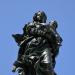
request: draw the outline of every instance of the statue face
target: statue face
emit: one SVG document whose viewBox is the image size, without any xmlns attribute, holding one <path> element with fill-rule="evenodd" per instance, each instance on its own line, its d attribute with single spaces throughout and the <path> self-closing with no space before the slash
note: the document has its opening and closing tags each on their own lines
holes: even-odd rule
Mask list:
<svg viewBox="0 0 75 75">
<path fill-rule="evenodd" d="M 36 13 L 35 14 L 33 18 L 34 21 L 42 23 L 47 21 L 46 20 L 47 18 L 45 13 L 40 11 Z"/>
<path fill-rule="evenodd" d="M 37 15 L 37 20 L 40 20 L 38 21 L 42 20 L 42 16 L 41 12 L 38 12 Z"/>
</svg>

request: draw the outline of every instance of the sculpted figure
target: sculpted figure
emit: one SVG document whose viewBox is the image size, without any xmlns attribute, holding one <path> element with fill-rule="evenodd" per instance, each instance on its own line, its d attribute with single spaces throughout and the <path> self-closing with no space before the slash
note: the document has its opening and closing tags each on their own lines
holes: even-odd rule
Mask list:
<svg viewBox="0 0 75 75">
<path fill-rule="evenodd" d="M 13 66 L 13 70 L 11 71 L 15 72 L 17 68 L 18 70 L 18 74 L 21 75 L 56 75 L 55 71 L 54 70 L 55 65 L 56 63 L 55 59 L 59 52 L 59 47 L 60 47 L 62 42 L 62 38 L 60 36 L 57 32 L 56 30 L 58 26 L 57 22 L 55 20 L 48 23 L 46 23 L 47 18 L 46 14 L 42 11 L 39 11 L 35 13 L 33 17 L 33 22 L 30 22 L 26 24 L 25 25 L 23 29 L 23 34 L 14 34 L 12 35 L 17 43 L 19 47 L 18 55 L 17 59 L 14 63 Z"/>
</svg>

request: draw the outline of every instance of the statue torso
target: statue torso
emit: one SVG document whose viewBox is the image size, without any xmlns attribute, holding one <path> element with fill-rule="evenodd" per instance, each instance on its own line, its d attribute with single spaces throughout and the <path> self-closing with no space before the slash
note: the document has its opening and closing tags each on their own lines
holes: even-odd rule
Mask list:
<svg viewBox="0 0 75 75">
<path fill-rule="evenodd" d="M 27 53 L 30 53 L 30 52 L 35 52 L 35 51 L 42 51 L 45 46 L 46 45 L 48 44 L 47 39 L 44 38 L 43 37 L 35 37 L 29 41 L 29 42 L 27 43 L 27 48 L 26 51 Z M 28 26 L 32 26 L 34 28 L 35 27 L 35 28 L 39 28 L 40 25 L 45 25 L 44 23 L 43 24 L 34 24 L 34 23 L 30 23 Z M 28 51 L 28 52 L 27 51 Z"/>
</svg>

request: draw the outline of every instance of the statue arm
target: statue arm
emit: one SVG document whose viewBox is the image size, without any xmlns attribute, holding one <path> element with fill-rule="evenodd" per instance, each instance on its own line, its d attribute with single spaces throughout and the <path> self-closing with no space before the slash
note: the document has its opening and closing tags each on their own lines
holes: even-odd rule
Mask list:
<svg viewBox="0 0 75 75">
<path fill-rule="evenodd" d="M 27 25 L 26 23 L 23 29 L 23 34 L 21 34 L 22 36 L 22 41 L 20 43 L 20 47 L 18 52 L 18 56 L 17 60 L 20 61 L 22 60 L 22 55 L 24 55 L 25 49 L 25 47 L 27 43 L 29 40 L 27 40 L 28 38 L 27 33 L 27 29 L 26 31 L 27 27 Z M 23 40 L 24 42 L 21 44 L 21 43 Z"/>
<path fill-rule="evenodd" d="M 61 36 L 58 34 L 58 32 L 56 31 L 56 27 L 54 25 L 51 24 L 51 25 L 48 25 L 49 27 L 48 27 L 48 32 L 50 32 L 50 34 L 47 34 L 47 37 L 51 44 L 52 43 L 52 48 L 54 49 L 52 51 L 54 57 L 56 57 L 58 55 L 59 52 L 59 49 L 63 40 L 62 40 Z M 50 36 L 51 35 L 51 36 Z M 50 37 L 50 38 L 49 38 Z"/>
<path fill-rule="evenodd" d="M 20 45 L 21 41 L 25 40 L 24 39 L 24 36 L 26 36 L 26 29 L 27 25 L 26 23 L 23 29 L 23 34 L 12 34 L 12 36 L 15 40 L 18 45 Z"/>
<path fill-rule="evenodd" d="M 57 32 L 56 30 L 51 30 L 56 40 L 57 45 L 60 46 L 61 46 L 62 41 L 63 41 L 61 37 Z"/>
<path fill-rule="evenodd" d="M 13 64 L 13 65 L 15 68 L 14 67 L 12 71 L 14 72 L 18 66 L 19 67 L 22 66 L 23 57 L 25 50 L 26 43 L 25 42 L 21 45 L 20 45 L 23 40 L 24 40 L 24 36 L 26 36 L 26 29 L 27 25 L 25 25 L 23 29 L 23 34 L 15 34 L 11 35 L 13 36 L 15 40 L 18 44 L 20 47 L 18 53 L 17 59 Z"/>
<path fill-rule="evenodd" d="M 58 24 L 56 20 L 52 20 L 49 24 L 50 28 L 49 28 L 51 32 L 55 37 L 58 45 L 61 45 L 62 41 L 63 41 L 61 37 L 57 31 L 55 30 L 58 28 Z"/>
</svg>

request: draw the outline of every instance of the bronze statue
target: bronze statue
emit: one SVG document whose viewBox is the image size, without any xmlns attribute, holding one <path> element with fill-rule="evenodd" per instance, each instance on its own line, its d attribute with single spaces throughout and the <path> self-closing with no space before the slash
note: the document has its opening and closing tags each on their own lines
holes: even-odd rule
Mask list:
<svg viewBox="0 0 75 75">
<path fill-rule="evenodd" d="M 18 70 L 18 74 L 21 75 L 56 75 L 55 71 L 54 70 L 56 62 L 55 59 L 59 52 L 59 47 L 60 47 L 62 42 L 62 38 L 60 36 L 57 32 L 56 30 L 58 26 L 57 22 L 56 21 L 52 21 L 47 24 L 46 22 L 47 18 L 46 14 L 42 11 L 39 11 L 35 13 L 33 17 L 33 22 L 29 22 L 27 25 L 26 23 L 23 29 L 23 34 L 14 34 L 12 35 L 20 48 L 19 47 L 18 57 L 16 61 L 15 61 L 13 65 L 13 70 L 11 71 L 16 72 L 14 71 Z"/>
</svg>

